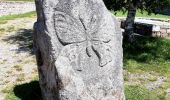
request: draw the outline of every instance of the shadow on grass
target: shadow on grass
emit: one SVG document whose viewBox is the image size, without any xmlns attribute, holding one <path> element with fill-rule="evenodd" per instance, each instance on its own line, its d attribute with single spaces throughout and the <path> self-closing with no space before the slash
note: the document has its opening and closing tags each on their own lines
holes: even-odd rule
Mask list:
<svg viewBox="0 0 170 100">
<path fill-rule="evenodd" d="M 132 43 L 127 42 L 129 41 L 124 40 L 123 48 L 124 56 L 123 61 L 124 67 L 123 67 L 124 69 L 129 71 L 130 72 L 139 73 L 145 71 L 145 72 L 149 72 L 153 71 L 158 73 L 162 75 L 169 76 L 170 76 L 170 40 L 168 39 L 163 38 L 145 37 L 136 37 L 135 41 Z"/>
<path fill-rule="evenodd" d="M 17 31 L 15 35 L 10 36 L 7 38 L 3 40 L 6 41 L 9 43 L 14 44 L 18 44 L 19 46 L 20 47 L 16 50 L 19 54 L 19 52 L 31 52 L 29 53 L 33 54 L 33 48 L 32 50 L 33 46 L 33 41 L 32 37 L 33 31 L 32 29 L 21 29 Z"/>
<path fill-rule="evenodd" d="M 39 82 L 37 81 L 33 81 L 29 83 L 28 83 L 15 86 L 13 91 L 15 95 L 16 96 L 22 100 L 42 100 L 41 90 L 40 89 Z"/>
<path fill-rule="evenodd" d="M 135 41 L 132 43 L 127 42 L 129 41 L 124 40 L 123 48 L 124 50 L 124 59 L 125 61 L 129 59 L 132 59 L 138 62 L 147 63 L 151 62 L 152 61 L 169 61 L 170 59 L 170 40 L 168 39 L 162 38 L 146 37 L 136 37 Z"/>
</svg>

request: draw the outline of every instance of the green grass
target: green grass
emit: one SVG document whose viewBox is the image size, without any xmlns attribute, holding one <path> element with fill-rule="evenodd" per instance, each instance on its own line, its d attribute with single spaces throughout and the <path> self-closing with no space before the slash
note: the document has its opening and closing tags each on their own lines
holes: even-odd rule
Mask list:
<svg viewBox="0 0 170 100">
<path fill-rule="evenodd" d="M 12 85 L 8 85 L 10 86 L 6 86 L 2 91 L 2 92 L 7 94 L 7 97 L 6 95 L 5 100 L 18 100 L 20 99 L 16 96 L 15 95 L 13 91 L 13 87 L 15 86 Z"/>
<path fill-rule="evenodd" d="M 11 91 L 13 90 L 9 91 L 5 99 L 6 100 L 19 100 L 21 99 L 16 96 L 15 95 L 13 91 Z"/>
<path fill-rule="evenodd" d="M 166 93 L 161 91 L 159 91 L 160 94 L 155 93 L 157 92 L 147 90 L 147 89 L 141 86 L 137 86 L 129 85 L 131 86 L 126 85 L 125 88 L 125 92 L 126 100 L 168 100 L 170 99 L 166 97 Z"/>
<path fill-rule="evenodd" d="M 1 16 L 0 19 L 0 24 L 4 24 L 8 22 L 9 20 L 13 20 L 19 18 L 24 18 L 28 17 L 31 18 L 36 16 L 36 15 L 35 11 L 31 11 L 33 12 L 30 12 L 22 14 L 17 14 L 11 15 Z"/>
<path fill-rule="evenodd" d="M 7 94 L 5 100 L 42 100 L 42 98 L 40 89 L 38 81 L 31 81 L 33 82 L 22 84 L 16 85 L 14 86 L 9 88 L 8 86 L 5 90 Z"/>
<path fill-rule="evenodd" d="M 162 74 L 160 75 L 170 76 L 170 40 L 168 39 L 161 38 L 145 37 L 136 37 L 136 40 L 132 43 L 130 43 L 125 40 L 124 41 L 123 47 L 124 51 L 124 69 L 128 71 L 133 73 L 134 72 L 138 73 L 142 71 L 144 71 L 148 72 L 152 71 Z"/>
<path fill-rule="evenodd" d="M 170 18 L 170 14 L 168 17 L 168 15 L 156 14 L 156 16 L 153 12 L 151 15 L 147 15 L 149 14 L 145 11 L 144 10 L 142 14 L 139 10 L 138 10 L 136 14 L 136 17 L 143 17 L 156 18 Z M 127 13 L 128 12 L 124 13 L 121 11 L 117 11 L 116 16 L 119 17 L 127 17 Z M 113 13 L 114 15 L 114 11 L 110 11 Z"/>
</svg>

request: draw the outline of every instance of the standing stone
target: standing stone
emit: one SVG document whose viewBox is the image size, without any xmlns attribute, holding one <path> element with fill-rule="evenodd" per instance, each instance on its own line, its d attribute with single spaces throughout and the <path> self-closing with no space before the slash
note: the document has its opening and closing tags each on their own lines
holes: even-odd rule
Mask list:
<svg viewBox="0 0 170 100">
<path fill-rule="evenodd" d="M 44 100 L 124 100 L 123 86 L 122 63 L 122 34 L 117 21 L 106 8 L 102 0 L 36 0 L 36 6 L 38 18 L 34 26 L 34 46 L 35 48 L 41 88 Z"/>
</svg>

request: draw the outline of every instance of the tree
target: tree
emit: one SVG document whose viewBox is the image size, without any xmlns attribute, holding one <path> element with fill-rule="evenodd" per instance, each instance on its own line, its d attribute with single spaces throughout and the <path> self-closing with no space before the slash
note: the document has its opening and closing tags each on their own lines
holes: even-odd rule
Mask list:
<svg viewBox="0 0 170 100">
<path fill-rule="evenodd" d="M 34 26 L 34 45 L 36 56 L 38 68 L 39 76 L 39 81 L 43 96 L 44 100 L 125 100 L 124 96 L 123 85 L 122 52 L 122 36 L 120 28 L 117 20 L 107 9 L 104 4 L 102 0 L 35 0 L 36 4 L 37 17 L 37 21 Z"/>
<path fill-rule="evenodd" d="M 124 36 L 126 36 L 130 39 L 132 39 L 131 37 L 133 33 L 134 23 L 136 12 L 138 9 L 142 11 L 147 11 L 149 15 L 150 14 L 153 13 L 157 14 L 158 10 L 162 10 L 169 6 L 170 4 L 170 0 L 104 0 L 105 3 L 108 9 L 116 11 L 120 10 L 124 11 L 122 12 L 128 11 L 128 12 L 125 24 L 125 32 Z"/>
</svg>

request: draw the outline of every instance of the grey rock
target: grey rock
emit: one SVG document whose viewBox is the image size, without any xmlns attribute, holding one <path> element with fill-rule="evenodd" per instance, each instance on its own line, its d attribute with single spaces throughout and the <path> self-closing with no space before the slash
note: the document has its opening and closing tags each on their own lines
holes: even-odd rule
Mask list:
<svg viewBox="0 0 170 100">
<path fill-rule="evenodd" d="M 117 20 L 106 8 L 102 0 L 42 0 L 36 0 L 36 6 L 38 18 L 34 26 L 34 45 L 37 59 L 37 63 L 39 72 L 40 84 L 42 90 L 43 98 L 46 100 L 124 100 L 123 82 L 122 67 L 122 35 L 121 31 L 120 26 Z"/>
</svg>

